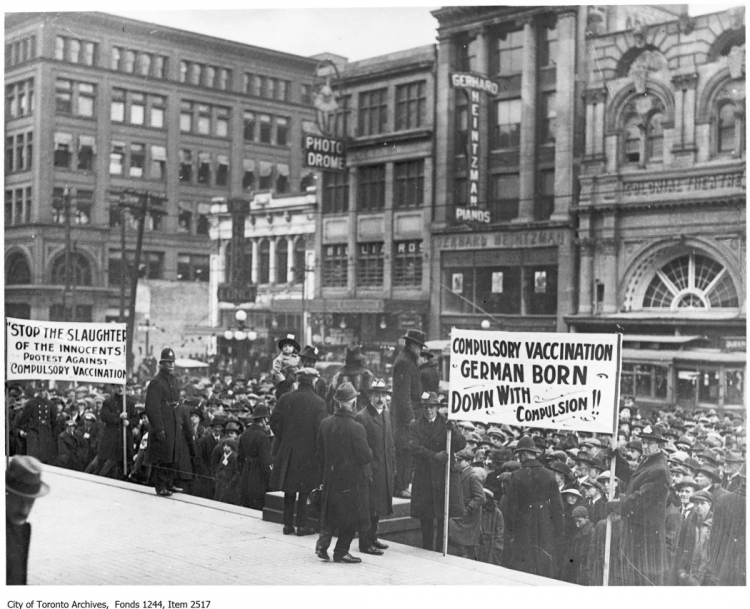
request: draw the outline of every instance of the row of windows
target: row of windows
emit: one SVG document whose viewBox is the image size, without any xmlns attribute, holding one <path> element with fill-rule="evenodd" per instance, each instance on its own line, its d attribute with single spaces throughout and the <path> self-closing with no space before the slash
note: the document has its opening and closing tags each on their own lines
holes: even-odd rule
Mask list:
<svg viewBox="0 0 750 609">
<path fill-rule="evenodd" d="M 424 202 L 424 161 L 420 159 L 394 163 L 393 206 L 397 208 L 420 207 Z M 357 203 L 358 211 L 378 211 L 385 208 L 386 196 L 386 169 L 384 164 L 358 167 Z M 346 212 L 349 208 L 349 195 L 348 172 L 324 172 L 323 177 L 322 209 L 324 214 Z"/>
<path fill-rule="evenodd" d="M 305 256 L 305 239 L 300 237 L 295 240 L 291 238 L 280 238 L 275 241 L 275 269 L 273 273 L 271 267 L 271 242 L 267 239 L 262 239 L 258 244 L 258 255 L 257 282 L 261 284 L 276 283 L 281 284 L 288 283 L 289 275 L 289 263 L 290 239 L 293 240 L 292 283 L 300 285 L 304 280 Z M 252 282 L 252 275 L 253 257 L 251 241 L 246 239 L 241 263 L 242 267 L 239 271 L 240 279 L 248 282 Z M 226 251 L 226 278 L 232 277 L 232 253 L 230 244 Z"/>
<path fill-rule="evenodd" d="M 154 180 L 164 180 L 166 176 L 166 163 L 167 159 L 166 148 L 160 145 L 147 145 L 141 142 L 129 142 L 113 141 L 111 145 L 109 169 L 110 175 L 119 176 L 126 176 L 130 178 L 148 178 Z"/>
<path fill-rule="evenodd" d="M 32 188 L 30 186 L 5 190 L 5 226 L 28 224 L 31 220 Z"/>
<path fill-rule="evenodd" d="M 54 132 L 54 139 L 53 164 L 54 167 L 87 172 L 93 172 L 96 153 L 96 148 L 95 137 L 92 135 L 78 135 L 77 140 L 77 145 L 74 144 L 74 135 L 66 132 Z"/>
<path fill-rule="evenodd" d="M 34 109 L 35 100 L 34 91 L 34 78 L 29 79 L 6 85 L 6 118 L 19 118 L 31 114 Z"/>
<path fill-rule="evenodd" d="M 488 52 L 490 61 L 489 72 L 491 77 L 502 77 L 521 73 L 523 68 L 524 54 L 524 30 L 502 30 L 490 36 Z M 479 65 L 478 58 L 484 54 L 479 52 L 480 38 L 472 38 L 462 35 L 455 39 L 455 68 L 460 71 L 477 72 L 484 73 L 487 68 Z M 537 28 L 537 67 L 542 68 L 555 66 L 558 50 L 558 35 L 555 23 Z"/>
<path fill-rule="evenodd" d="M 96 54 L 98 45 L 92 41 L 81 40 L 77 38 L 62 36 L 57 35 L 55 42 L 55 59 L 61 61 L 91 66 L 95 65 Z"/>
<path fill-rule="evenodd" d="M 5 174 L 14 172 L 27 171 L 31 169 L 33 153 L 33 132 L 30 131 L 25 133 L 18 133 L 14 135 L 6 136 L 5 155 Z"/>
<path fill-rule="evenodd" d="M 232 70 L 225 68 L 207 65 L 196 62 L 180 61 L 180 67 L 179 82 L 221 90 L 229 90 L 232 78 Z"/>
<path fill-rule="evenodd" d="M 257 165 L 255 160 L 247 158 L 243 160 L 243 170 L 242 187 L 244 192 L 268 191 L 272 190 L 279 194 L 283 194 L 290 191 L 290 174 L 289 165 L 282 163 L 275 164 L 267 161 L 260 161 Z M 304 192 L 304 182 L 300 187 L 300 191 Z"/>
<path fill-rule="evenodd" d="M 201 151 L 195 152 L 189 149 L 180 149 L 179 178 L 180 182 L 219 186 L 229 186 L 229 156 L 225 154 L 213 154 L 209 152 Z"/>
<path fill-rule="evenodd" d="M 281 101 L 290 101 L 290 96 L 291 82 L 288 80 L 254 74 L 244 73 L 244 93 L 250 96 Z"/>
<path fill-rule="evenodd" d="M 422 287 L 422 271 L 423 253 L 421 240 L 394 242 L 393 251 L 392 283 L 394 287 Z M 382 287 L 384 283 L 385 255 L 385 244 L 381 242 L 359 243 L 355 274 L 356 286 L 361 287 Z M 321 285 L 324 287 L 347 287 L 349 261 L 347 244 L 332 244 L 323 247 Z"/>
<path fill-rule="evenodd" d="M 55 110 L 57 114 L 76 116 L 86 118 L 92 118 L 94 114 L 96 92 L 95 85 L 71 80 L 58 78 L 56 81 L 55 92 Z"/>
<path fill-rule="evenodd" d="M 160 129 L 165 127 L 166 100 L 164 96 L 148 94 L 141 92 L 130 91 L 119 88 L 113 88 L 110 112 L 110 118 L 112 122 L 129 124 L 142 126 L 146 125 L 150 127 Z"/>
<path fill-rule="evenodd" d="M 288 117 L 278 116 L 262 113 L 258 113 L 246 109 L 243 113 L 243 137 L 246 142 L 253 142 L 283 146 L 288 146 L 289 138 L 290 121 Z"/>
<path fill-rule="evenodd" d="M 183 100 L 180 105 L 180 131 L 184 133 L 194 133 L 200 135 L 210 135 L 218 137 L 229 137 L 229 123 L 230 109 L 226 107 L 213 105 L 191 101 Z"/>
<path fill-rule="evenodd" d="M 8 68 L 30 60 L 36 56 L 36 36 L 31 36 L 21 38 L 5 44 L 5 67 Z"/>
<path fill-rule="evenodd" d="M 110 68 L 116 71 L 143 76 L 148 76 L 160 79 L 166 78 L 168 61 L 168 57 L 153 53 L 138 51 L 117 46 L 113 46 L 110 58 Z"/>
</svg>

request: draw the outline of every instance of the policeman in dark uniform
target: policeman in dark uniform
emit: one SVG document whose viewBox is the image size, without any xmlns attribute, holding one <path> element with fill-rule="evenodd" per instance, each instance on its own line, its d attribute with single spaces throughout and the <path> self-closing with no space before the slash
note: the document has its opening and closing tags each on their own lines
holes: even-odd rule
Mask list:
<svg viewBox="0 0 750 609">
<path fill-rule="evenodd" d="M 150 427 L 146 457 L 146 463 L 153 466 L 154 487 L 158 496 L 170 496 L 174 491 L 174 476 L 178 458 L 177 454 L 178 434 L 183 434 L 178 410 L 180 395 L 180 390 L 174 373 L 175 365 L 175 354 L 171 348 L 167 347 L 162 350 L 159 365 L 159 371 L 149 382 L 145 403 L 145 410 L 149 421 Z"/>
</svg>

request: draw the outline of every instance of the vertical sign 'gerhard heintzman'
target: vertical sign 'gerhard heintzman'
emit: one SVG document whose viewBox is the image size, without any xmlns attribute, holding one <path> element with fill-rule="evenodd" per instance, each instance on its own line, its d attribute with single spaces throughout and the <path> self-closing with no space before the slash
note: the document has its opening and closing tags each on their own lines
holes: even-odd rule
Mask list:
<svg viewBox="0 0 750 609">
<path fill-rule="evenodd" d="M 479 199 L 480 167 L 480 135 L 482 131 L 480 127 L 480 109 L 481 93 L 487 93 L 495 97 L 499 91 L 499 85 L 486 77 L 465 73 L 452 73 L 451 78 L 451 84 L 453 88 L 462 89 L 467 96 L 469 105 L 469 136 L 467 145 L 468 197 L 468 207 L 462 207 L 456 206 L 455 220 L 459 222 L 470 222 L 491 223 L 490 213 L 485 204 L 480 205 Z"/>
<path fill-rule="evenodd" d="M 621 341 L 618 334 L 591 334 L 496 332 L 452 329 L 450 342 L 449 418 L 530 427 L 583 431 L 613 434 L 618 397 Z"/>
</svg>

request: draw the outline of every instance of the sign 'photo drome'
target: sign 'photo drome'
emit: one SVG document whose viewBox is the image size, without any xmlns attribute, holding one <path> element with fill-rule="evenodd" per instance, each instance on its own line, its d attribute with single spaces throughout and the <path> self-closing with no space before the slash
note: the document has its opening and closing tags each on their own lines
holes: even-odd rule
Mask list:
<svg viewBox="0 0 750 609">
<path fill-rule="evenodd" d="M 449 419 L 480 421 L 520 426 L 607 433 L 614 433 L 615 417 L 618 395 L 621 341 L 618 334 L 580 334 L 492 332 L 454 329 L 451 333 Z"/>
</svg>

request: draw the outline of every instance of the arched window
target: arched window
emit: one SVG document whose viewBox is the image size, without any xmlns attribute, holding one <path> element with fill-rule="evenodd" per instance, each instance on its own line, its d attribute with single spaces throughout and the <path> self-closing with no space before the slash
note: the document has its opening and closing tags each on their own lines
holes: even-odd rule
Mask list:
<svg viewBox="0 0 750 609">
<path fill-rule="evenodd" d="M 657 270 L 646 290 L 643 303 L 643 308 L 668 308 L 673 310 L 686 309 L 739 308 L 739 297 L 733 282 L 726 268 L 719 263 L 706 256 L 694 252 L 673 259 Z"/>
<path fill-rule="evenodd" d="M 91 268 L 88 261 L 85 256 L 77 252 L 70 252 L 72 276 L 71 279 L 78 286 L 92 286 L 92 275 Z M 64 285 L 66 282 L 66 275 L 65 254 L 61 254 L 55 261 L 52 268 L 51 280 L 53 285 Z"/>
<path fill-rule="evenodd" d="M 144 53 L 140 53 L 137 58 L 137 69 L 139 75 L 147 76 L 150 74 L 151 58 L 150 54 Z"/>
<path fill-rule="evenodd" d="M 6 284 L 11 285 L 26 285 L 31 283 L 31 275 L 29 263 L 25 255 L 19 252 L 13 252 L 8 258 L 6 262 Z"/>
<path fill-rule="evenodd" d="M 267 284 L 270 280 L 270 245 L 269 240 L 265 239 L 260 242 L 259 249 L 259 257 L 258 280 L 258 284 Z"/>
<path fill-rule="evenodd" d="M 640 164 L 641 160 L 641 130 L 639 117 L 633 116 L 626 121 L 624 132 L 624 158 L 626 163 Z"/>
<path fill-rule="evenodd" d="M 664 136 L 662 124 L 663 116 L 661 113 L 655 113 L 649 120 L 647 132 L 647 143 L 646 156 L 648 161 L 661 159 L 663 151 L 663 140 Z"/>
<path fill-rule="evenodd" d="M 68 60 L 72 63 L 79 63 L 80 56 L 81 42 L 75 39 L 69 39 L 69 55 Z"/>
<path fill-rule="evenodd" d="M 113 47 L 111 54 L 111 66 L 110 66 L 112 70 L 119 70 L 120 63 L 121 57 L 121 50 L 117 47 Z"/>
<path fill-rule="evenodd" d="M 123 71 L 127 73 L 134 73 L 134 67 L 136 55 L 134 51 L 126 50 L 124 56 Z"/>
<path fill-rule="evenodd" d="M 717 151 L 720 153 L 731 153 L 735 151 L 735 130 L 736 126 L 735 115 L 735 108 L 734 104 L 728 102 L 721 105 L 719 109 L 717 123 Z"/>
<path fill-rule="evenodd" d="M 287 283 L 288 259 L 288 251 L 289 247 L 287 239 L 282 237 L 277 240 L 276 245 L 276 283 Z"/>
</svg>

